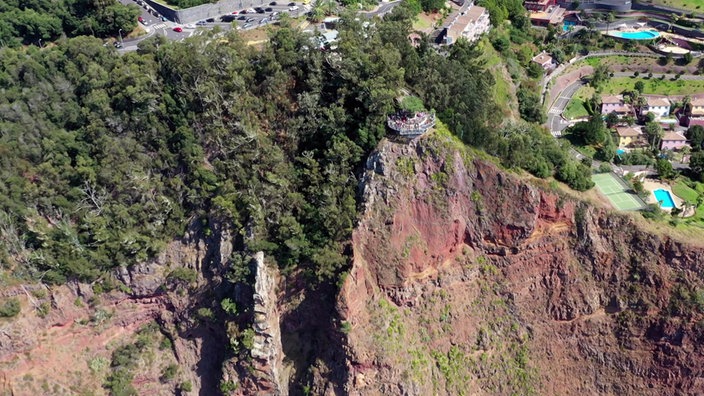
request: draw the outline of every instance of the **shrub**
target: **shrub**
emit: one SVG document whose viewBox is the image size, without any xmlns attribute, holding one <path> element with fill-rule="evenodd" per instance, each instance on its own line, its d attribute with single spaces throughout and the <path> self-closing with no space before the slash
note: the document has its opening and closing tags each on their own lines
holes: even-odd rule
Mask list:
<svg viewBox="0 0 704 396">
<path fill-rule="evenodd" d="M 175 378 L 176 375 L 178 371 L 178 366 L 175 364 L 170 364 L 164 368 L 162 372 L 161 379 L 163 382 L 167 382 L 174 378 Z"/>
<path fill-rule="evenodd" d="M 608 173 L 612 172 L 612 168 L 609 164 L 605 163 L 601 163 L 598 169 L 598 173 Z"/>
<path fill-rule="evenodd" d="M 17 315 L 21 310 L 20 301 L 16 298 L 11 298 L 6 301 L 0 307 L 0 317 L 13 317 Z"/>
<path fill-rule="evenodd" d="M 179 389 L 183 392 L 191 392 L 193 387 L 192 388 L 192 383 L 189 381 L 184 381 L 179 385 Z"/>
<path fill-rule="evenodd" d="M 194 283 L 197 279 L 197 275 L 196 271 L 188 268 L 180 267 L 173 270 L 166 278 L 173 281 L 178 281 L 188 283 Z"/>
<path fill-rule="evenodd" d="M 210 308 L 202 307 L 197 310 L 197 315 L 200 319 L 205 320 L 210 320 L 214 319 L 214 315 L 211 309 Z"/>
</svg>

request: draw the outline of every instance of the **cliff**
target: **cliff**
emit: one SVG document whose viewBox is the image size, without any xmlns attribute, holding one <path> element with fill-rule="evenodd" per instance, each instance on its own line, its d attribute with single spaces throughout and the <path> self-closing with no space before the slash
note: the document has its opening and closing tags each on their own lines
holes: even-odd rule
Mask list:
<svg viewBox="0 0 704 396">
<path fill-rule="evenodd" d="M 390 394 L 407 395 L 448 394 L 488 395 L 501 394 L 628 394 L 639 395 L 694 394 L 704 392 L 704 355 L 700 343 L 704 340 L 702 262 L 704 249 L 643 231 L 634 218 L 591 206 L 530 179 L 508 173 L 444 135 L 434 133 L 409 143 L 384 142 L 368 161 L 362 184 L 363 215 L 353 235 L 354 257 L 352 267 L 340 290 L 338 306 L 346 341 L 348 379 L 345 388 L 352 395 Z"/>
</svg>

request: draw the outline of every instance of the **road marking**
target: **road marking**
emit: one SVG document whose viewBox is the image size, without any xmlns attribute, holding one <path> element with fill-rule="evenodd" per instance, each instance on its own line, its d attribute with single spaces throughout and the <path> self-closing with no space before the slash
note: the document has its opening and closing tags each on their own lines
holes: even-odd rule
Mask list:
<svg viewBox="0 0 704 396">
<path fill-rule="evenodd" d="M 158 30 L 166 27 L 166 24 L 162 23 L 161 24 L 157 24 L 152 26 L 151 28 L 155 30 Z"/>
</svg>

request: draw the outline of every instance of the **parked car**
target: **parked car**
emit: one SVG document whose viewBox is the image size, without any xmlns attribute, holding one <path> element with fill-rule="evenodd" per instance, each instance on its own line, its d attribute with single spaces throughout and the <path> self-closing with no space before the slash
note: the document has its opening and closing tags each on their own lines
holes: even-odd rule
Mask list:
<svg viewBox="0 0 704 396">
<path fill-rule="evenodd" d="M 278 11 L 274 11 L 271 15 L 273 17 L 275 17 L 280 14 Z"/>
<path fill-rule="evenodd" d="M 268 4 L 271 6 L 275 6 L 278 4 L 276 3 L 278 2 L 274 1 Z"/>
<path fill-rule="evenodd" d="M 256 19 L 252 18 L 248 18 L 246 21 L 246 23 L 250 23 L 254 21 Z"/>
<path fill-rule="evenodd" d="M 138 22 L 143 23 L 144 21 L 143 17 L 139 16 L 138 18 Z"/>
<path fill-rule="evenodd" d="M 236 16 L 230 15 L 225 15 L 220 18 L 220 20 L 223 22 L 231 22 L 235 20 L 236 18 Z"/>
<path fill-rule="evenodd" d="M 240 16 L 236 19 L 244 21 L 248 18 L 246 16 L 242 15 Z"/>
<path fill-rule="evenodd" d="M 265 13 L 265 10 L 259 7 L 255 9 L 257 13 L 261 14 Z"/>
<path fill-rule="evenodd" d="M 300 8 L 299 7 L 294 5 L 295 6 L 291 6 L 289 9 L 289 11 L 296 11 Z"/>
<path fill-rule="evenodd" d="M 240 12 L 236 11 L 233 11 L 232 14 L 234 15 L 236 15 Z"/>
<path fill-rule="evenodd" d="M 250 23 L 245 23 L 243 26 L 244 29 L 246 29 L 252 26 L 252 24 Z"/>
<path fill-rule="evenodd" d="M 210 23 L 214 23 L 215 21 L 215 19 L 213 18 L 210 18 L 206 19 L 206 22 Z"/>
<path fill-rule="evenodd" d="M 268 23 L 269 21 L 269 19 L 268 18 L 264 18 L 258 23 L 263 24 Z"/>
<path fill-rule="evenodd" d="M 292 2 L 287 5 L 290 7 L 292 7 L 296 5 L 296 3 L 294 2 Z"/>
<path fill-rule="evenodd" d="M 198 26 L 203 26 L 207 24 L 205 21 L 199 21 L 195 24 Z"/>
<path fill-rule="evenodd" d="M 177 26 L 178 27 L 174 27 L 173 30 L 173 31 L 178 32 L 179 32 L 179 33 L 183 31 L 183 29 L 182 28 Z"/>
<path fill-rule="evenodd" d="M 122 44 L 120 42 L 116 41 L 114 44 L 114 47 L 120 49 L 118 48 L 122 48 Z"/>
<path fill-rule="evenodd" d="M 270 7 L 269 7 L 264 10 L 267 12 L 271 12 L 274 10 Z"/>
</svg>

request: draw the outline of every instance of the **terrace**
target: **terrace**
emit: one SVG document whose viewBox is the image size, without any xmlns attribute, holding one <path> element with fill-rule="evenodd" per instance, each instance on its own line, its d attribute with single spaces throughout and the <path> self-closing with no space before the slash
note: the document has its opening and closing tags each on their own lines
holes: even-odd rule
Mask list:
<svg viewBox="0 0 704 396">
<path fill-rule="evenodd" d="M 387 126 L 401 136 L 415 136 L 422 135 L 435 125 L 435 116 L 433 113 L 423 112 L 417 112 L 402 111 L 389 116 L 387 120 Z"/>
</svg>

